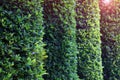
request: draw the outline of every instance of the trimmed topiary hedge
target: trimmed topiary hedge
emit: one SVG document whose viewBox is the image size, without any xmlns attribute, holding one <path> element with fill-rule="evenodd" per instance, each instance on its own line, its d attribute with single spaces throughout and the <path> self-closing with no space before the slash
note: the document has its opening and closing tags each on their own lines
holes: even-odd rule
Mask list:
<svg viewBox="0 0 120 80">
<path fill-rule="evenodd" d="M 43 21 L 42 14 L 42 9 L 41 4 L 42 0 L 20 0 L 4 0 L 0 1 L 0 80 L 43 80 L 42 75 L 45 74 L 45 70 L 43 68 L 43 60 L 46 56 L 45 55 L 45 51 L 43 48 L 44 45 L 42 41 L 43 37 L 43 29 L 42 25 Z"/>
<path fill-rule="evenodd" d="M 76 18 L 77 24 L 77 41 L 79 53 L 78 56 L 78 74 L 81 79 L 88 80 L 103 80 L 103 74 L 102 76 L 103 71 L 101 55 L 101 49 L 100 32 L 100 16 L 99 12 L 100 12 L 99 8 L 99 4 L 98 0 L 77 0 L 76 12 L 77 14 Z"/>
<path fill-rule="evenodd" d="M 117 46 L 119 45 L 118 40 L 120 39 L 115 39 L 115 38 L 119 33 L 120 35 L 120 25 L 119 27 L 120 23 L 119 24 L 120 20 L 120 1 L 118 0 L 113 0 L 108 4 L 106 4 L 101 0 L 100 4 L 101 12 L 101 29 L 102 37 L 101 35 L 102 45 L 102 54 L 104 70 L 104 79 L 107 80 L 119 80 L 120 78 L 120 64 L 118 63 L 120 60 L 120 58 L 119 51 L 116 50 L 118 50 Z"/>
<path fill-rule="evenodd" d="M 44 3 L 44 11 L 45 33 L 46 33 L 44 39 L 47 45 L 46 47 L 47 51 L 48 58 L 46 62 L 46 67 L 48 74 L 49 75 L 44 76 L 45 80 L 79 80 L 77 74 L 77 54 L 76 37 L 76 30 L 75 25 L 76 27 L 75 16 L 75 10 L 74 12 L 75 5 L 75 1 L 73 0 L 45 0 Z"/>
</svg>

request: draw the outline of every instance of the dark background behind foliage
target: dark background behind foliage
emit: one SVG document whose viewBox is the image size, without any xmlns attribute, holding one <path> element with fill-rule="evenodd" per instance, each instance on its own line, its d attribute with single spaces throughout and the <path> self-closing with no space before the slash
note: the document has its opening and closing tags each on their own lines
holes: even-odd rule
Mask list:
<svg viewBox="0 0 120 80">
<path fill-rule="evenodd" d="M 119 55 L 120 57 L 120 53 L 118 49 L 120 47 L 116 47 L 119 45 L 118 41 L 119 39 L 116 40 L 116 38 L 120 33 L 120 1 L 110 0 L 113 1 L 109 3 L 111 4 L 105 4 L 105 3 L 101 1 L 100 4 L 101 13 L 100 11 L 101 17 L 100 23 L 101 27 L 101 31 L 102 35 L 101 37 L 102 43 L 102 55 L 104 70 L 103 68 L 104 72 L 104 79 L 107 80 L 119 80 L 120 78 L 120 63 L 119 65 L 120 60 Z"/>
</svg>

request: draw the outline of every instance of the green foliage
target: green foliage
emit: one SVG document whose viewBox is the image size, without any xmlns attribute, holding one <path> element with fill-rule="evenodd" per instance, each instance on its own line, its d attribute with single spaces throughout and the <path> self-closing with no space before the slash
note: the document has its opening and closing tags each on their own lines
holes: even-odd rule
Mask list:
<svg viewBox="0 0 120 80">
<path fill-rule="evenodd" d="M 44 45 L 42 41 L 43 37 L 43 32 L 42 21 L 43 23 L 42 13 L 41 0 L 19 0 L 2 0 L 0 3 L 0 80 L 43 80 L 42 75 L 45 74 L 45 70 L 43 68 L 43 60 L 46 56 L 45 55 L 45 51 L 43 48 Z"/>
<path fill-rule="evenodd" d="M 44 3 L 44 7 L 45 31 L 46 32 L 45 37 L 44 39 L 47 45 L 46 47 L 47 51 L 48 58 L 46 62 L 46 68 L 48 72 L 48 75 L 45 76 L 45 80 L 79 80 L 77 74 L 77 54 L 76 37 L 76 30 L 75 25 L 76 27 L 75 16 L 75 10 L 74 12 L 75 5 L 75 1 L 73 0 L 45 0 Z"/>
<path fill-rule="evenodd" d="M 101 47 L 100 43 L 101 45 L 100 36 L 100 22 L 99 24 L 100 19 L 99 8 L 98 0 L 77 0 L 76 12 L 77 14 L 76 18 L 77 24 L 77 41 L 79 53 L 78 56 L 78 74 L 81 79 L 86 80 L 103 80 L 103 76 L 102 73 L 103 73 L 101 54 Z"/>
<path fill-rule="evenodd" d="M 120 39 L 116 39 L 115 36 L 116 38 L 119 33 L 120 35 L 120 25 L 119 27 L 120 23 L 119 24 L 120 20 L 120 1 L 118 0 L 114 0 L 108 5 L 104 4 L 102 1 L 100 2 L 101 14 L 101 29 L 102 37 L 101 35 L 102 45 L 102 54 L 103 52 L 102 56 L 103 60 L 104 72 L 104 79 L 107 80 L 119 80 L 120 78 L 120 63 L 119 65 L 120 59 L 120 53 L 119 55 L 120 51 L 119 53 L 118 49 L 119 51 L 119 47 L 117 47 L 119 44 L 119 42 L 118 42 Z"/>
</svg>

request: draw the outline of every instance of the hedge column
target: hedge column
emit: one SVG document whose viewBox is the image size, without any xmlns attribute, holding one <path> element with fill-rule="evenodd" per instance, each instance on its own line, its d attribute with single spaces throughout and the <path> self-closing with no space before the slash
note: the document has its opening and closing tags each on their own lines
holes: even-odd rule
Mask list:
<svg viewBox="0 0 120 80">
<path fill-rule="evenodd" d="M 45 70 L 43 68 L 43 60 L 45 57 L 45 52 L 43 48 L 44 45 L 42 41 L 43 37 L 43 32 L 42 21 L 43 23 L 42 13 L 41 0 L 19 0 L 3 0 L 1 1 L 0 2 L 0 80 L 43 80 L 42 75 L 45 74 Z"/>
<path fill-rule="evenodd" d="M 76 12 L 77 14 L 76 18 L 77 22 L 77 41 L 79 53 L 78 56 L 78 74 L 81 79 L 90 80 L 103 80 L 103 74 L 102 76 L 103 71 L 102 68 L 104 67 L 102 67 L 101 50 L 100 32 L 100 16 L 99 11 L 100 13 L 98 0 L 77 0 Z"/>
<path fill-rule="evenodd" d="M 44 38 L 47 45 L 46 47 L 47 51 L 48 58 L 46 62 L 46 68 L 48 72 L 48 75 L 45 76 L 45 80 L 79 80 L 77 74 L 77 55 L 76 38 L 76 30 L 75 25 L 76 27 L 75 16 L 75 10 L 74 12 L 75 5 L 75 1 L 73 0 L 45 0 L 44 7 L 44 13 L 45 25 L 45 29 L 46 35 L 45 33 L 45 38 Z"/>
<path fill-rule="evenodd" d="M 115 39 L 115 37 L 117 37 L 120 33 L 120 25 L 119 27 L 120 23 L 120 1 L 118 0 L 110 0 L 112 1 L 108 4 L 106 4 L 101 0 L 100 4 L 101 12 L 101 29 L 102 37 L 101 35 L 102 45 L 102 54 L 104 70 L 104 79 L 107 80 L 119 80 L 120 78 L 120 63 L 119 65 L 120 59 L 120 54 L 119 54 L 117 46 L 119 45 L 118 40 L 120 39 Z"/>
</svg>

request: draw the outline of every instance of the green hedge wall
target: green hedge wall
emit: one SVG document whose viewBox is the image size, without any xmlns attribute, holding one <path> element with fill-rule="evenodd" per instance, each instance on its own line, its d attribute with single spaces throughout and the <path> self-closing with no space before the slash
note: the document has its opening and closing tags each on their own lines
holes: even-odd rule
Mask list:
<svg viewBox="0 0 120 80">
<path fill-rule="evenodd" d="M 81 79 L 88 80 L 103 80 L 103 74 L 102 76 L 103 71 L 101 55 L 101 47 L 100 34 L 101 36 L 100 31 L 100 16 L 99 12 L 100 12 L 99 8 L 99 4 L 98 0 L 77 0 L 76 12 L 77 14 L 76 18 L 77 24 L 77 41 L 79 53 L 78 56 L 78 74 Z"/>
<path fill-rule="evenodd" d="M 74 7 L 75 9 L 75 1 L 73 0 L 45 0 L 44 3 L 44 10 L 45 34 L 46 32 L 44 39 L 47 45 L 46 47 L 47 51 L 48 58 L 46 62 L 46 67 L 48 74 L 49 75 L 44 76 L 45 78 L 45 80 L 79 80 L 77 74 L 77 54 L 76 37 L 76 31 L 75 12 Z"/>
<path fill-rule="evenodd" d="M 117 52 L 117 48 L 116 46 L 120 44 L 116 42 L 119 42 L 114 38 L 119 34 L 120 34 L 120 9 L 119 10 L 120 5 L 120 1 L 114 0 L 113 0 L 108 4 L 103 4 L 105 3 L 101 1 L 100 3 L 101 15 L 101 29 L 102 37 L 101 35 L 102 45 L 102 54 L 104 70 L 104 79 L 107 80 L 119 80 L 120 78 L 120 64 L 118 62 L 120 61 L 119 57 L 120 58 L 118 50 Z"/>
<path fill-rule="evenodd" d="M 41 3 L 42 0 L 20 0 L 4 0 L 0 1 L 0 80 L 43 80 L 42 75 L 45 74 L 45 70 L 43 68 L 43 59 L 47 56 L 45 55 L 45 51 L 43 48 L 44 45 L 42 41 L 43 37 L 43 26 L 42 28 L 43 19 Z"/>
</svg>

